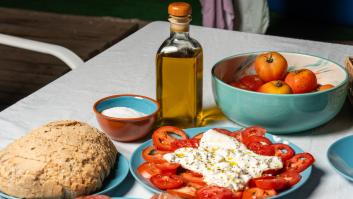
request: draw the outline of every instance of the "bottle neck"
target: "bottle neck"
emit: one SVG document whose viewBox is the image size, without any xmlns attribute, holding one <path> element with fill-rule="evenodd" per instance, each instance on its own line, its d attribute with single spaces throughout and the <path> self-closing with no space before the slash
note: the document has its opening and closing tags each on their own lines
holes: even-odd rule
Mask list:
<svg viewBox="0 0 353 199">
<path fill-rule="evenodd" d="M 189 36 L 189 24 L 191 21 L 191 16 L 180 17 L 170 16 L 169 20 L 170 22 L 170 28 L 171 36 Z"/>
</svg>

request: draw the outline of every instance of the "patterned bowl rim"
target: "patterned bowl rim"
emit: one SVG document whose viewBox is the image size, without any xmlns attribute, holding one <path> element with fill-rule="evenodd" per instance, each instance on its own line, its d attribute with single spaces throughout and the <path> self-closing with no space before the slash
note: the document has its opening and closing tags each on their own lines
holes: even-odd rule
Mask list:
<svg viewBox="0 0 353 199">
<path fill-rule="evenodd" d="M 287 54 L 295 54 L 304 56 L 315 57 L 332 63 L 343 72 L 344 76 L 344 80 L 334 87 L 326 90 L 308 93 L 296 94 L 275 94 L 263 93 L 252 91 L 242 89 L 234 87 L 226 83 L 215 75 L 215 68 L 221 63 L 231 59 L 248 55 L 255 55 L 267 52 L 270 52 L 271 50 L 267 51 L 259 51 L 243 53 L 230 56 L 226 57 L 215 63 L 211 70 L 212 78 L 219 82 L 227 87 L 228 87 L 241 92 L 246 93 L 262 96 L 263 95 L 269 96 L 288 97 L 297 97 L 312 96 L 330 92 L 344 86 L 348 84 L 348 75 L 346 70 L 345 70 L 343 65 L 337 63 L 337 62 L 315 55 L 313 55 L 305 53 L 301 53 L 289 51 L 275 51 L 277 52 Z"/>
</svg>

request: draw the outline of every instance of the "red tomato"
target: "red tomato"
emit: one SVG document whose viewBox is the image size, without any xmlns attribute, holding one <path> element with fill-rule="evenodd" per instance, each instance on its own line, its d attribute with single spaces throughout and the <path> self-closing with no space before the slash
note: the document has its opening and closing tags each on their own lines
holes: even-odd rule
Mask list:
<svg viewBox="0 0 353 199">
<path fill-rule="evenodd" d="M 307 153 L 302 153 L 294 155 L 291 159 L 290 159 L 285 162 L 285 170 L 290 171 L 294 171 L 298 173 L 302 172 L 303 171 L 314 163 L 315 159 L 314 158 L 311 154 Z"/>
<path fill-rule="evenodd" d="M 250 145 L 248 144 L 254 143 L 256 142 L 261 144 L 264 145 L 271 145 L 272 143 L 268 138 L 261 136 L 257 136 L 253 135 L 255 136 L 249 136 L 251 137 L 244 136 L 243 139 L 243 143 L 246 145 Z"/>
<path fill-rule="evenodd" d="M 165 190 L 170 189 L 174 189 L 182 187 L 184 184 L 183 178 L 177 175 L 164 175 L 159 174 L 152 176 L 150 180 L 152 184 L 153 184 L 160 189 Z"/>
<path fill-rule="evenodd" d="M 228 84 L 232 85 L 231 86 L 242 89 L 246 90 L 250 90 L 248 87 L 243 84 L 239 82 L 232 82 Z"/>
<path fill-rule="evenodd" d="M 195 199 L 196 197 L 196 188 L 195 188 L 191 186 L 186 186 L 176 189 L 168 189 L 167 192 L 173 195 L 178 196 L 184 199 Z"/>
<path fill-rule="evenodd" d="M 177 169 L 180 165 L 181 164 L 175 163 L 163 162 L 165 163 L 155 164 L 155 166 L 161 170 L 162 170 L 163 173 L 171 173 L 175 174 Z"/>
<path fill-rule="evenodd" d="M 252 142 L 247 145 L 247 147 L 248 149 L 260 155 L 271 156 L 273 156 L 275 152 L 272 146 L 270 145 L 264 145 L 258 142 Z M 253 137 L 255 137 L 254 135 Z"/>
<path fill-rule="evenodd" d="M 283 79 L 285 75 L 287 72 L 288 64 L 286 60 L 280 53 L 276 52 L 267 52 L 269 53 L 264 53 L 257 56 L 255 62 L 255 69 L 257 74 L 264 82 L 268 82 L 270 81 Z"/>
<path fill-rule="evenodd" d="M 142 164 L 137 168 L 137 172 L 142 176 L 147 179 L 148 179 L 155 175 L 160 174 L 163 172 L 152 163 L 146 162 Z"/>
<path fill-rule="evenodd" d="M 285 79 L 285 83 L 287 83 L 291 88 L 294 94 L 295 93 L 306 93 L 314 91 L 318 86 L 317 84 L 317 80 L 316 76 L 311 70 L 307 69 L 300 69 L 302 70 L 298 70 L 290 72 L 289 72 Z"/>
<path fill-rule="evenodd" d="M 199 174 L 194 174 L 194 172 L 190 172 L 188 171 L 186 172 L 180 174 L 180 175 L 184 180 L 184 181 L 188 182 L 199 183 L 204 183 L 203 176 Z"/>
<path fill-rule="evenodd" d="M 168 134 L 173 134 L 177 135 L 181 137 L 181 139 L 188 139 L 188 137 L 183 130 L 173 126 L 163 126 L 154 131 L 152 138 L 154 146 L 158 149 L 161 150 L 171 151 L 172 149 L 172 142 L 173 142 L 178 139 Z"/>
<path fill-rule="evenodd" d="M 207 184 L 203 182 L 202 183 L 188 182 L 187 185 L 193 187 L 197 190 L 205 186 L 207 186 Z"/>
<path fill-rule="evenodd" d="M 233 134 L 232 132 L 226 129 L 218 128 L 214 128 L 212 129 L 220 133 L 230 136 Z"/>
<path fill-rule="evenodd" d="M 275 190 L 271 189 L 269 190 L 265 190 L 260 188 L 254 187 L 255 188 L 246 189 L 243 193 L 242 199 L 262 199 L 273 196 L 277 194 Z"/>
<path fill-rule="evenodd" d="M 293 186 L 298 183 L 301 179 L 301 175 L 299 173 L 292 171 L 286 171 L 282 173 L 277 176 L 286 180 L 286 181 L 289 186 Z"/>
<path fill-rule="evenodd" d="M 243 131 L 243 135 L 244 135 L 248 137 L 255 135 L 256 136 L 264 136 L 266 132 L 266 129 L 262 127 L 258 126 L 252 126 L 245 128 Z"/>
<path fill-rule="evenodd" d="M 295 152 L 289 145 L 277 143 L 272 145 L 273 149 L 274 147 L 275 154 L 273 155 L 280 157 L 282 160 L 284 162 L 294 156 Z"/>
<path fill-rule="evenodd" d="M 90 196 L 84 196 L 78 197 L 75 199 L 112 199 L 108 196 L 102 195 L 88 195 Z"/>
<path fill-rule="evenodd" d="M 147 146 L 142 152 L 142 156 L 147 162 L 158 163 L 163 163 L 167 161 L 163 158 L 164 153 L 165 154 L 169 152 L 164 151 L 160 151 L 156 150 L 154 146 Z"/>
<path fill-rule="evenodd" d="M 263 189 L 268 190 L 266 189 L 282 190 L 288 188 L 289 186 L 287 183 L 287 182 L 288 181 L 283 178 L 275 176 L 262 176 L 264 177 L 255 178 L 250 180 L 249 185 L 250 186 L 254 186 Z"/>
<path fill-rule="evenodd" d="M 197 191 L 196 193 L 197 199 L 233 199 L 233 192 L 229 189 L 221 187 L 215 186 L 206 186 L 198 190 Z"/>
<path fill-rule="evenodd" d="M 265 83 L 256 75 L 247 75 L 249 76 L 245 76 L 240 79 L 239 82 L 244 85 L 248 88 L 253 91 L 255 91 Z"/>
<path fill-rule="evenodd" d="M 192 139 L 175 140 L 172 144 L 171 143 L 173 151 L 180 148 L 184 147 L 188 147 L 197 148 L 199 145 L 200 140 L 195 138 L 190 138 Z"/>
<path fill-rule="evenodd" d="M 243 192 L 242 191 L 238 191 L 234 193 L 233 194 L 233 199 L 242 199 Z"/>
</svg>

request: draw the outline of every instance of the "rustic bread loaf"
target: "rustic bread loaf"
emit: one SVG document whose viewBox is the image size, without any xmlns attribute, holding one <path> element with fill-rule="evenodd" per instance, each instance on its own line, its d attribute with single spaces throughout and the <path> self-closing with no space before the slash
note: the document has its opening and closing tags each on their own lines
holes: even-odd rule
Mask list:
<svg viewBox="0 0 353 199">
<path fill-rule="evenodd" d="M 97 129 L 88 125 L 88 124 L 76 121 L 56 121 L 45 125 L 32 131 L 23 137 L 15 141 L 0 151 L 0 190 L 5 193 L 12 196 L 24 198 L 73 198 L 77 196 L 89 194 L 101 188 L 103 180 L 108 176 L 116 160 L 117 152 L 115 147 L 108 137 Z"/>
</svg>

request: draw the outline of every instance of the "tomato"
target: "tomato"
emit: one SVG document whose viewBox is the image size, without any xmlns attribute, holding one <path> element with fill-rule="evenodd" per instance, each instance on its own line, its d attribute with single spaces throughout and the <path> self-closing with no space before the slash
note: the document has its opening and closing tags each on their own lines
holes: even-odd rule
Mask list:
<svg viewBox="0 0 353 199">
<path fill-rule="evenodd" d="M 292 90 L 290 86 L 286 83 L 280 80 L 273 80 L 275 81 L 268 82 L 260 87 L 258 90 L 258 92 L 273 94 L 291 94 L 292 92 Z"/>
<path fill-rule="evenodd" d="M 253 135 L 258 136 L 264 136 L 266 132 L 266 129 L 262 127 L 258 126 L 252 126 L 245 128 L 243 131 L 243 135 L 248 136 L 246 137 L 255 136 Z"/>
<path fill-rule="evenodd" d="M 284 162 L 294 156 L 295 152 L 289 145 L 277 143 L 272 145 L 273 149 L 274 147 L 275 154 L 273 155 L 280 157 L 282 160 Z"/>
<path fill-rule="evenodd" d="M 231 86 L 242 89 L 246 90 L 250 90 L 250 88 L 249 88 L 243 84 L 239 82 L 233 82 L 229 83 Z"/>
<path fill-rule="evenodd" d="M 168 134 L 173 134 L 177 135 L 181 137 L 181 139 L 188 139 L 188 137 L 183 130 L 173 126 L 163 126 L 154 131 L 152 138 L 154 146 L 158 149 L 161 150 L 171 151 L 172 149 L 172 142 L 173 142 L 178 139 Z"/>
<path fill-rule="evenodd" d="M 156 150 L 154 146 L 147 146 L 142 152 L 142 156 L 147 162 L 158 163 L 163 163 L 167 161 L 163 158 L 164 153 L 165 154 L 169 152 Z"/>
<path fill-rule="evenodd" d="M 298 173 L 294 171 L 286 171 L 278 175 L 278 177 L 285 179 L 288 185 L 291 186 L 292 186 L 298 183 L 301 179 L 301 175 Z"/>
<path fill-rule="evenodd" d="M 163 172 L 158 168 L 156 167 L 154 163 L 144 162 L 144 163 L 140 165 L 137 169 L 137 172 L 142 176 L 147 179 L 148 179 L 155 175 L 160 174 Z"/>
<path fill-rule="evenodd" d="M 314 158 L 311 154 L 307 153 L 302 153 L 294 155 L 291 159 L 290 159 L 285 162 L 285 170 L 290 171 L 294 171 L 298 173 L 302 172 L 303 171 L 314 163 L 315 159 Z"/>
<path fill-rule="evenodd" d="M 233 194 L 233 199 L 242 199 L 243 192 L 242 191 L 238 191 L 234 193 Z"/>
<path fill-rule="evenodd" d="M 266 190 L 260 188 L 254 187 L 255 188 L 246 189 L 243 193 L 242 199 L 261 199 L 273 196 L 277 194 L 276 191 L 272 189 Z"/>
<path fill-rule="evenodd" d="M 250 180 L 249 185 L 257 187 L 263 189 L 268 190 L 266 189 L 282 190 L 287 188 L 290 186 L 287 184 L 287 180 L 286 180 L 283 178 L 275 176 L 262 176 L 264 177 L 255 178 Z"/>
<path fill-rule="evenodd" d="M 156 164 L 154 165 L 164 173 L 171 173 L 175 174 L 177 169 L 180 165 L 181 164 L 175 163 L 163 162 L 165 163 Z"/>
<path fill-rule="evenodd" d="M 294 94 L 295 93 L 305 93 L 314 91 L 317 87 L 317 80 L 316 76 L 311 70 L 307 69 L 300 69 L 302 70 L 298 70 L 290 72 L 289 72 L 285 79 L 285 81 L 291 88 Z"/>
<path fill-rule="evenodd" d="M 245 145 L 249 145 L 251 143 L 255 143 L 255 142 L 259 143 L 263 145 L 271 145 L 272 143 L 268 138 L 261 136 L 251 136 L 249 137 L 244 135 L 243 138 L 243 142 Z"/>
<path fill-rule="evenodd" d="M 175 141 L 171 143 L 173 151 L 180 148 L 184 147 L 188 147 L 197 148 L 199 145 L 200 140 L 198 139 L 193 138 L 191 139 L 175 140 Z"/>
<path fill-rule="evenodd" d="M 152 184 L 153 184 L 160 189 L 165 190 L 170 189 L 174 189 L 182 187 L 184 184 L 183 178 L 177 175 L 164 175 L 159 174 L 152 176 L 150 180 Z"/>
<path fill-rule="evenodd" d="M 261 54 L 256 57 L 255 64 L 255 69 L 258 76 L 265 82 L 267 82 L 275 80 L 282 80 L 287 72 L 288 64 L 286 60 L 280 53 L 276 52 L 269 52 L 267 53 Z"/>
<path fill-rule="evenodd" d="M 248 75 L 243 77 L 238 81 L 242 84 L 246 86 L 249 90 L 256 91 L 259 87 L 263 85 L 265 83 L 256 75 Z"/>
<path fill-rule="evenodd" d="M 199 174 L 194 174 L 194 172 L 190 172 L 188 171 L 186 172 L 180 174 L 180 175 L 184 180 L 184 181 L 188 182 L 199 183 L 204 183 L 203 176 Z"/>
<path fill-rule="evenodd" d="M 212 129 L 220 133 L 230 136 L 233 134 L 232 132 L 226 129 L 218 128 L 214 128 Z"/>
<path fill-rule="evenodd" d="M 253 142 L 249 144 L 248 143 L 247 148 L 250 150 L 260 155 L 271 156 L 273 156 L 275 152 L 273 147 L 270 145 L 264 145 L 258 142 Z"/>
<path fill-rule="evenodd" d="M 215 186 L 206 186 L 198 190 L 197 191 L 196 193 L 197 199 L 233 199 L 233 192 L 229 189 L 221 187 Z"/>
<path fill-rule="evenodd" d="M 332 84 L 327 84 L 323 85 L 318 85 L 317 89 L 315 90 L 320 91 L 327 90 L 334 87 Z"/>
<path fill-rule="evenodd" d="M 205 186 L 207 186 L 207 184 L 203 182 L 201 183 L 191 182 L 187 182 L 187 185 L 193 187 L 197 190 Z"/>
<path fill-rule="evenodd" d="M 196 191 L 197 189 L 191 186 L 186 186 L 176 189 L 168 189 L 167 192 L 173 195 L 178 196 L 184 199 L 195 199 L 196 197 Z"/>
<path fill-rule="evenodd" d="M 76 197 L 76 199 L 111 199 L 111 197 L 103 195 L 88 195 L 90 196 L 86 196 Z"/>
</svg>

